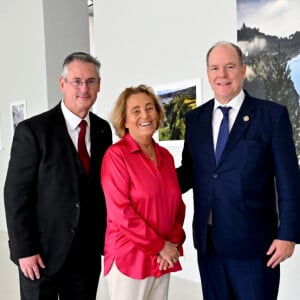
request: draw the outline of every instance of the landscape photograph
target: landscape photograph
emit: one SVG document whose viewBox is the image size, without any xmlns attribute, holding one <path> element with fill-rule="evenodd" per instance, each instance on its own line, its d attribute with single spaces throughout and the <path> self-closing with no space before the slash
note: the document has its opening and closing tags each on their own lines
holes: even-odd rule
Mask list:
<svg viewBox="0 0 300 300">
<path fill-rule="evenodd" d="M 237 37 L 238 43 L 242 50 L 244 55 L 244 60 L 247 66 L 247 77 L 244 83 L 245 89 L 253 96 L 270 100 L 286 106 L 289 112 L 292 125 L 299 163 L 300 166 L 300 20 L 299 16 L 300 6 L 300 1 L 296 0 L 288 0 L 284 1 L 274 0 L 237 0 Z"/>
<path fill-rule="evenodd" d="M 185 132 L 185 115 L 189 110 L 194 109 L 197 105 L 197 82 L 193 81 L 184 81 L 182 82 L 174 83 L 158 86 L 155 89 L 156 93 L 160 99 L 165 111 L 165 118 L 164 122 L 163 127 L 159 129 L 158 133 L 158 137 L 159 141 L 174 141 L 183 140 Z"/>
</svg>

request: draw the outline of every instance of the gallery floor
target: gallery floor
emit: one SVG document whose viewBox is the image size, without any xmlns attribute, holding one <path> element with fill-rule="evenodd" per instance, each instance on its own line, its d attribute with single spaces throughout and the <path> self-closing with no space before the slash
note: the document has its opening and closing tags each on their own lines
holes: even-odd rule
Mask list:
<svg viewBox="0 0 300 300">
<path fill-rule="evenodd" d="M 7 300 L 15 300 L 20 299 L 19 295 L 18 278 L 17 270 L 13 263 L 9 260 L 9 256 L 7 242 L 7 233 L 0 230 L 0 298 Z M 181 279 L 177 277 L 171 277 L 171 280 L 169 294 L 169 300 L 201 300 L 201 288 L 199 283 L 197 283 Z M 108 300 L 107 291 L 105 280 L 101 278 L 99 286 L 99 292 L 96 300 Z"/>
<path fill-rule="evenodd" d="M 16 300 L 20 299 L 19 295 L 18 278 L 17 270 L 13 263 L 9 259 L 7 240 L 7 233 L 3 231 L 0 231 L 0 299 L 9 300 Z M 300 296 L 299 274 L 300 266 L 300 249 L 298 245 L 292 258 L 284 262 L 281 266 L 281 282 L 279 292 L 278 300 L 298 300 Z M 171 280 L 169 294 L 169 300 L 202 300 L 200 283 L 181 279 L 172 275 Z M 109 300 L 106 286 L 105 279 L 101 278 L 99 285 L 99 291 L 96 300 Z"/>
</svg>

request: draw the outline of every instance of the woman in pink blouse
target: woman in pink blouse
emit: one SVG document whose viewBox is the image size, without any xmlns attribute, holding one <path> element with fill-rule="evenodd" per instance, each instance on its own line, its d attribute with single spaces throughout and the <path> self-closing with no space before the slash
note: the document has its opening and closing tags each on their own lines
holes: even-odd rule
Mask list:
<svg viewBox="0 0 300 300">
<path fill-rule="evenodd" d="M 122 138 L 108 149 L 103 159 L 101 173 L 101 181 L 106 200 L 107 210 L 107 225 L 104 256 L 104 273 L 107 279 L 109 292 L 111 300 L 166 300 L 168 295 L 170 273 L 181 270 L 179 256 L 183 254 L 182 245 L 185 239 L 183 224 L 185 213 L 185 206 L 182 200 L 180 188 L 177 179 L 173 158 L 168 150 L 157 144 L 152 138 L 154 133 L 163 122 L 164 118 L 164 111 L 159 99 L 155 94 L 152 89 L 144 85 L 127 88 L 120 94 L 113 111 L 112 122 L 117 135 Z"/>
</svg>

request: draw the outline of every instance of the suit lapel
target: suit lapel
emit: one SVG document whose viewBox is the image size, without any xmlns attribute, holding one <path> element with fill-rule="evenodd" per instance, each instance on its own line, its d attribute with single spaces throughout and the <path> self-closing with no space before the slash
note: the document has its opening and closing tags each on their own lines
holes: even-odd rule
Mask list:
<svg viewBox="0 0 300 300">
<path fill-rule="evenodd" d="M 196 123 L 198 127 L 194 129 L 194 133 L 196 136 L 192 138 L 197 141 L 194 146 L 202 147 L 197 151 L 201 156 L 203 153 L 207 153 L 206 160 L 207 158 L 207 163 L 213 166 L 215 165 L 214 146 L 213 139 L 212 122 L 212 118 L 214 103 L 212 99 L 210 102 L 209 102 L 199 110 L 199 114 L 197 117 L 198 119 Z"/>
<path fill-rule="evenodd" d="M 80 165 L 80 160 L 71 138 L 69 134 L 67 129 L 66 122 L 63 115 L 60 104 L 53 109 L 53 121 L 55 124 L 55 128 L 56 132 L 52 135 L 53 143 L 60 143 L 59 147 L 63 149 L 64 155 L 64 162 L 66 167 L 69 168 L 69 173 L 73 178 L 73 180 L 76 180 L 76 177 L 74 176 L 77 172 L 76 165 Z M 76 164 L 73 164 L 75 160 Z"/>
<path fill-rule="evenodd" d="M 90 173 L 95 172 L 100 172 L 99 170 L 102 158 L 106 149 L 105 145 L 104 136 L 104 130 L 101 126 L 99 122 L 98 123 L 94 114 L 90 113 L 90 120 L 91 124 L 90 128 L 90 132 L 91 138 L 90 136 L 91 144 L 91 169 Z"/>
<path fill-rule="evenodd" d="M 208 159 L 209 163 L 213 164 L 215 163 L 214 144 L 213 138 L 212 119 L 214 105 L 214 101 L 211 101 L 211 105 L 210 105 L 206 108 L 204 117 L 205 119 L 206 124 L 208 124 L 208 127 L 206 131 L 207 135 L 206 138 L 207 142 L 206 144 L 208 148 L 207 149 L 207 153 L 209 153 Z"/>
<path fill-rule="evenodd" d="M 219 165 L 234 146 L 240 139 L 243 133 L 251 123 L 254 118 L 255 114 L 255 108 L 251 101 L 250 96 L 249 97 L 246 93 L 246 96 L 235 121 L 230 133 L 227 144 L 226 145 L 219 162 Z"/>
<path fill-rule="evenodd" d="M 76 148 L 75 148 L 71 138 L 68 132 L 68 131 L 64 117 L 59 103 L 59 105 L 56 115 L 55 113 L 56 118 L 55 123 L 56 121 L 57 134 L 59 137 L 60 142 L 65 143 L 66 149 L 66 151 L 70 151 L 70 155 L 75 153 L 77 154 Z"/>
</svg>

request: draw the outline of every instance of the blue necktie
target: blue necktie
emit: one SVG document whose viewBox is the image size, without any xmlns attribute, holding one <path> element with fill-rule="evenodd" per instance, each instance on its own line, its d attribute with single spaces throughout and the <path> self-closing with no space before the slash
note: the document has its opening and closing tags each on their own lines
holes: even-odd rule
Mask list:
<svg viewBox="0 0 300 300">
<path fill-rule="evenodd" d="M 223 107 L 219 106 L 218 108 L 222 111 L 223 115 L 223 118 L 220 125 L 218 136 L 215 153 L 216 163 L 218 163 L 226 144 L 229 134 L 229 116 L 228 118 L 229 113 L 229 109 L 231 109 L 231 107 Z"/>
</svg>

